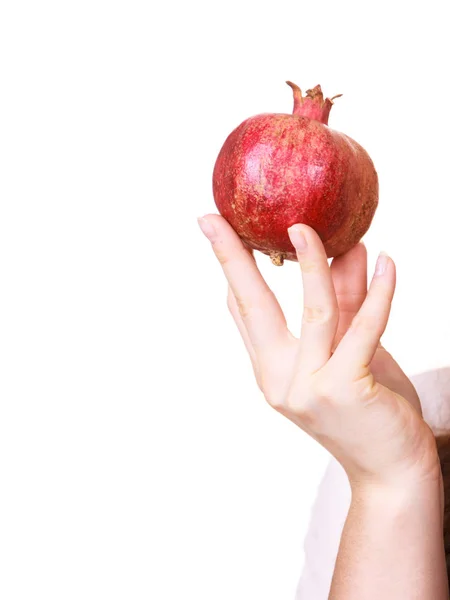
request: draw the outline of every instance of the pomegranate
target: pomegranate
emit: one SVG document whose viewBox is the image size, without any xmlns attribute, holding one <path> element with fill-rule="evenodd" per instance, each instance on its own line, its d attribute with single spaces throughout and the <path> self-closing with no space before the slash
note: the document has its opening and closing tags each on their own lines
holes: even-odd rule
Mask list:
<svg viewBox="0 0 450 600">
<path fill-rule="evenodd" d="M 335 97 L 324 99 L 320 84 L 303 94 L 298 86 L 288 81 L 294 96 L 293 114 L 264 113 L 246 119 L 228 136 L 216 160 L 213 176 L 213 193 L 218 210 L 248 246 L 269 255 L 275 265 L 282 265 L 285 259 L 296 260 L 296 255 L 286 230 L 295 223 L 303 223 L 313 227 L 322 239 L 328 257 L 339 256 L 355 246 L 369 228 L 378 203 L 378 178 L 373 163 L 366 151 L 353 139 L 328 127 L 328 118 Z"/>
</svg>

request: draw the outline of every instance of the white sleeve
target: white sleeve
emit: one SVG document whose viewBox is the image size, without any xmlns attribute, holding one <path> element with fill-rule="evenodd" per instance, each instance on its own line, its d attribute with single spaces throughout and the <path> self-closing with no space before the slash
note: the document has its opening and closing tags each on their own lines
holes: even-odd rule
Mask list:
<svg viewBox="0 0 450 600">
<path fill-rule="evenodd" d="M 441 368 L 416 375 L 411 378 L 421 401 L 424 419 L 428 423 L 435 433 L 450 430 L 450 368 Z"/>
<path fill-rule="evenodd" d="M 296 592 L 296 600 L 327 600 L 329 592 L 343 527 L 346 519 L 351 499 L 351 490 L 345 471 L 335 459 L 332 457 L 319 487 L 318 494 L 312 511 L 310 523 L 304 546 L 305 558 L 303 573 Z"/>
</svg>

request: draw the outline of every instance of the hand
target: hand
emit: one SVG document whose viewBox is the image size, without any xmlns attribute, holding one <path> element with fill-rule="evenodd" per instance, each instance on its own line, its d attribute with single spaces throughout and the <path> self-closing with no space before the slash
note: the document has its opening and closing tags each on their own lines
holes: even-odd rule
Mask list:
<svg viewBox="0 0 450 600">
<path fill-rule="evenodd" d="M 363 482 L 400 482 L 413 479 L 440 478 L 440 471 L 434 436 L 422 418 L 419 400 L 412 384 L 394 360 L 380 344 L 380 338 L 386 328 L 395 286 L 395 265 L 389 257 L 381 254 L 368 293 L 366 286 L 366 251 L 361 243 L 345 255 L 334 259 L 330 268 L 320 239 L 313 229 L 305 225 L 296 225 L 288 231 L 296 250 L 303 277 L 304 305 L 300 340 L 294 337 L 288 328 L 280 305 L 262 277 L 250 252 L 227 222 L 219 215 L 209 215 L 198 222 L 210 241 L 229 283 L 228 304 L 249 353 L 258 383 L 268 403 L 319 442 L 343 465 L 353 486 Z"/>
</svg>

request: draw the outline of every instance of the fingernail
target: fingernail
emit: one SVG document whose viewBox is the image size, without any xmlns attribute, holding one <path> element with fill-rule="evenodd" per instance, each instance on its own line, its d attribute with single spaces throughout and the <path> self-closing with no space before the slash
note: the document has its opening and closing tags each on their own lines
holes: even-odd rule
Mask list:
<svg viewBox="0 0 450 600">
<path fill-rule="evenodd" d="M 204 217 L 200 217 L 199 219 L 198 217 L 198 223 L 200 227 L 200 228 L 204 234 L 211 242 L 215 240 L 216 234 L 216 230 L 212 223 L 205 218 Z"/>
<path fill-rule="evenodd" d="M 288 229 L 288 233 L 291 241 L 296 250 L 301 251 L 305 251 L 307 247 L 306 237 L 298 226 L 294 225 Z"/>
<path fill-rule="evenodd" d="M 385 252 L 381 252 L 377 260 L 376 266 L 375 269 L 375 276 L 379 276 L 383 275 L 386 270 L 387 265 L 388 261 L 388 256 Z"/>
</svg>

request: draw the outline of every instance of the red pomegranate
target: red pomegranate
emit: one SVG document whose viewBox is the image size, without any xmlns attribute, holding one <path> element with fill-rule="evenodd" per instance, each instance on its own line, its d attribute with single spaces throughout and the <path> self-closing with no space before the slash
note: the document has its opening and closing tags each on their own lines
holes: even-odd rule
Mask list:
<svg viewBox="0 0 450 600">
<path fill-rule="evenodd" d="M 320 84 L 303 95 L 299 87 L 291 82 L 287 82 L 294 92 L 294 114 L 260 114 L 247 119 L 228 136 L 217 158 L 213 175 L 213 193 L 218 210 L 240 236 L 249 246 L 270 256 L 274 264 L 281 265 L 285 259 L 296 260 L 296 255 L 286 230 L 295 223 L 304 223 L 314 228 L 323 241 L 328 257 L 341 255 L 356 244 L 368 230 L 378 203 L 378 177 L 368 153 L 353 139 L 328 127 L 328 118 L 335 97 L 324 99 Z"/>
</svg>

